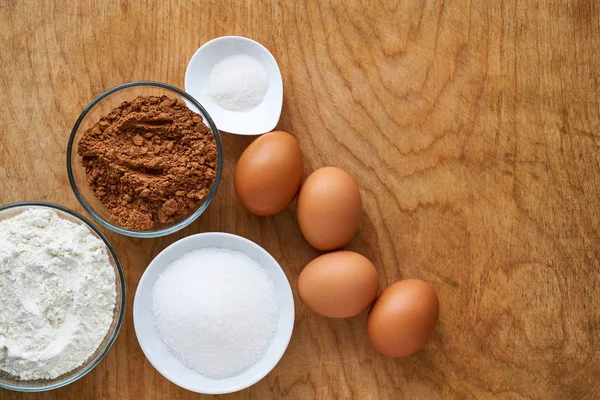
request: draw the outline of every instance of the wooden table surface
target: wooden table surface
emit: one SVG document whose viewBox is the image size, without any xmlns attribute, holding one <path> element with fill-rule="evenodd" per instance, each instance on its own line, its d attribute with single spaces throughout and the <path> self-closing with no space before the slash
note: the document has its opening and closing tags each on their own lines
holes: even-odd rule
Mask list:
<svg viewBox="0 0 600 400">
<path fill-rule="evenodd" d="M 98 1 L 50 2 L 3 0 L 0 4 L 0 204 L 26 200 L 52 201 L 82 211 L 68 184 L 65 162 L 66 141 L 80 112 L 95 96 L 120 83 L 149 78 L 183 87 L 186 64 L 203 42 L 220 35 L 243 35 L 258 40 L 271 50 L 281 67 L 286 95 L 279 128 L 294 133 L 304 152 L 306 173 L 325 165 L 339 166 L 352 174 L 362 188 L 364 214 L 359 233 L 348 247 L 369 257 L 379 269 L 382 288 L 402 278 L 418 277 L 435 286 L 441 302 L 440 320 L 431 341 L 416 355 L 402 359 L 385 358 L 372 349 L 366 335 L 365 314 L 346 320 L 325 319 L 310 312 L 296 297 L 296 325 L 289 349 L 273 373 L 253 387 L 223 399 L 490 399 L 600 399 L 600 30 L 599 4 L 596 0 L 505 1 L 233 1 L 160 2 Z M 232 180 L 235 162 L 251 139 L 224 134 L 225 172 L 218 196 L 205 214 L 189 228 L 163 239 L 137 240 L 106 232 L 124 264 L 128 293 L 126 319 L 115 346 L 96 369 L 71 386 L 43 394 L 21 394 L 0 390 L 0 399 L 142 399 L 153 400 L 205 398 L 168 383 L 144 358 L 133 331 L 132 304 L 136 286 L 147 264 L 162 248 L 187 235 L 207 231 L 226 231 L 245 236 L 265 247 L 282 264 L 294 289 L 301 268 L 318 254 L 301 238 L 293 205 L 275 217 L 259 218 L 246 212 L 235 197 Z"/>
</svg>

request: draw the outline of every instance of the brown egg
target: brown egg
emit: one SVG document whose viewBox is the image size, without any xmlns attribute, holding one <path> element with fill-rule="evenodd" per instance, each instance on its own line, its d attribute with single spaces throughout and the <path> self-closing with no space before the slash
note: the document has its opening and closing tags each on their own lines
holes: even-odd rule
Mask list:
<svg viewBox="0 0 600 400">
<path fill-rule="evenodd" d="M 439 304 L 437 295 L 432 286 L 422 280 L 414 279 L 407 279 L 395 283 L 384 290 L 375 302 L 369 313 L 368 320 L 368 335 L 372 344 L 380 353 L 392 357 L 403 357 L 415 353 L 426 343 L 433 333 L 439 315 Z"/>
<path fill-rule="evenodd" d="M 340 248 L 349 242 L 356 233 L 358 229 L 362 208 L 362 203 L 359 188 L 351 176 L 343 170 L 332 167 L 325 167 L 315 171 L 307 178 L 299 193 L 297 203 L 297 215 L 300 228 L 305 238 L 311 245 L 320 250 L 326 251 Z"/>
<path fill-rule="evenodd" d="M 340 251 L 322 255 L 310 262 L 301 272 L 298 279 L 298 293 L 303 302 L 313 311 L 323 316 L 335 318 L 343 318 L 355 316 L 363 311 L 372 303 L 376 296 L 379 288 L 377 271 L 372 263 L 365 257 L 357 253 L 349 251 Z"/>
<path fill-rule="evenodd" d="M 257 215 L 264 216 L 276 214 L 286 208 L 293 200 L 298 192 L 303 176 L 303 163 L 302 152 L 296 139 L 288 133 L 281 131 L 276 131 L 265 134 L 253 141 L 245 150 L 238 161 L 235 172 L 235 191 L 242 204 L 251 212 Z"/>
</svg>

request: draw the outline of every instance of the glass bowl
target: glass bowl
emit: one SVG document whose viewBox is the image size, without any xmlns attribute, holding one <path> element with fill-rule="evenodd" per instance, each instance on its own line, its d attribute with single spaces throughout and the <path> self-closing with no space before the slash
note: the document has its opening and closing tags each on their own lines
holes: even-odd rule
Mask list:
<svg viewBox="0 0 600 400">
<path fill-rule="evenodd" d="M 82 365 L 54 379 L 21 380 L 0 370 L 0 388 L 25 392 L 40 392 L 59 388 L 69 384 L 79 379 L 96 367 L 109 350 L 117 337 L 123 321 L 125 311 L 126 291 L 124 276 L 120 262 L 113 248 L 105 236 L 88 220 L 77 213 L 62 206 L 50 203 L 38 202 L 21 202 L 0 206 L 0 221 L 13 217 L 28 209 L 37 208 L 48 208 L 53 210 L 62 218 L 78 224 L 86 225 L 94 236 L 101 239 L 107 247 L 109 260 L 114 269 L 116 289 L 116 300 L 112 322 L 105 337 L 96 350 Z"/>
<path fill-rule="evenodd" d="M 67 149 L 67 170 L 70 184 L 76 197 L 88 213 L 101 225 L 113 231 L 124 235 L 141 238 L 152 238 L 171 234 L 189 225 L 205 211 L 215 196 L 221 180 L 223 165 L 223 153 L 220 135 L 212 119 L 203 107 L 191 96 L 182 90 L 164 83 L 147 81 L 141 81 L 123 84 L 108 90 L 90 103 L 84 110 L 75 123 L 70 136 Z M 157 224 L 153 230 L 136 231 L 123 228 L 117 225 L 111 216 L 108 210 L 99 200 L 87 184 L 85 169 L 78 154 L 79 141 L 87 130 L 99 121 L 100 117 L 105 115 L 125 101 L 130 101 L 139 96 L 163 96 L 183 100 L 191 110 L 202 116 L 204 123 L 210 130 L 215 138 L 217 150 L 217 162 L 215 180 L 208 194 L 203 201 L 189 211 L 188 215 L 166 224 Z"/>
</svg>

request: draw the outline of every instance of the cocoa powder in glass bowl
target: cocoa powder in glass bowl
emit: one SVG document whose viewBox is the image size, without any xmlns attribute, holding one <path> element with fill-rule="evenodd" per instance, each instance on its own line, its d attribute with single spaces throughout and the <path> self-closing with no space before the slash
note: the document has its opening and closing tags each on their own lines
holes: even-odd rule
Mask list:
<svg viewBox="0 0 600 400">
<path fill-rule="evenodd" d="M 182 90 L 163 82 L 139 81 L 119 85 L 101 94 L 85 108 L 73 126 L 67 148 L 67 172 L 73 193 L 88 213 L 102 226 L 120 234 L 141 238 L 152 238 L 167 235 L 186 227 L 206 211 L 217 193 L 223 170 L 223 153 L 220 135 L 211 117 L 197 100 Z"/>
<path fill-rule="evenodd" d="M 81 157 L 89 187 L 106 209 L 115 224 L 127 230 L 138 231 L 153 230 L 157 225 L 166 224 L 184 218 L 205 199 L 215 182 L 218 158 L 216 141 L 211 131 L 203 122 L 202 116 L 189 109 L 183 101 L 164 96 L 139 96 L 132 101 L 126 101 L 106 115 L 102 116 L 97 123 L 85 131 L 78 144 L 77 153 Z"/>
</svg>

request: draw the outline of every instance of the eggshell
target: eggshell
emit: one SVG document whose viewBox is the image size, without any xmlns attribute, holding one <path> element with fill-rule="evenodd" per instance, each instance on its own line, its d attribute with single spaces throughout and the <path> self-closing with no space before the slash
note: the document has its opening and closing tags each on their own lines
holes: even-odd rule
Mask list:
<svg viewBox="0 0 600 400">
<path fill-rule="evenodd" d="M 236 166 L 235 177 L 235 192 L 245 208 L 254 214 L 264 216 L 276 214 L 286 208 L 294 199 L 302 182 L 303 174 L 303 163 L 302 152 L 296 139 L 288 133 L 281 131 L 276 131 L 265 134 L 253 141 L 242 154 Z"/>
<path fill-rule="evenodd" d="M 307 178 L 299 193 L 297 203 L 297 214 L 299 225 L 303 235 L 308 242 L 317 249 L 325 251 L 337 249 L 348 243 L 357 232 L 362 210 L 362 202 L 359 188 L 351 176 L 343 170 L 333 167 L 325 167 L 315 171 Z"/>
<path fill-rule="evenodd" d="M 439 304 L 437 295 L 432 286 L 422 280 L 414 279 L 407 279 L 395 283 L 384 290 L 375 302 L 370 311 L 367 322 L 369 339 L 373 345 L 380 353 L 392 357 L 403 357 L 415 353 L 428 341 L 434 330 L 439 314 Z"/>
<path fill-rule="evenodd" d="M 339 318 L 351 317 L 362 312 L 372 303 L 376 296 L 379 288 L 377 271 L 373 264 L 365 257 L 357 253 L 349 251 L 339 251 L 322 255 L 310 262 L 301 272 L 298 279 L 298 293 L 303 302 L 313 311 L 326 317 Z"/>
</svg>

